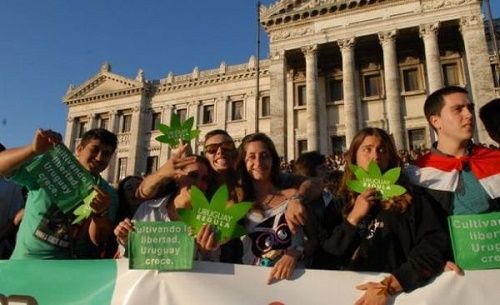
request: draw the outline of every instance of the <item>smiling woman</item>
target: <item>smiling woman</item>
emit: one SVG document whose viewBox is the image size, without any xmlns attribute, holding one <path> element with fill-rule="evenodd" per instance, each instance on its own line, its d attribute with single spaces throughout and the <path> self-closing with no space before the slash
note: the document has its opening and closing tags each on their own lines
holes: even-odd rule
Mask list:
<svg viewBox="0 0 500 305">
<path fill-rule="evenodd" d="M 272 267 L 268 280 L 268 284 L 277 280 L 290 279 L 302 255 L 303 247 L 303 239 L 302 230 L 293 235 L 287 224 L 284 215 L 290 199 L 297 194 L 297 189 L 293 188 L 285 189 L 280 189 L 280 160 L 273 142 L 269 137 L 262 133 L 255 133 L 245 137 L 239 147 L 238 152 L 237 169 L 241 178 L 241 183 L 243 190 L 243 201 L 253 201 L 253 208 L 246 217 L 245 224 L 248 234 L 243 237 L 243 264 L 267 266 Z"/>
</svg>

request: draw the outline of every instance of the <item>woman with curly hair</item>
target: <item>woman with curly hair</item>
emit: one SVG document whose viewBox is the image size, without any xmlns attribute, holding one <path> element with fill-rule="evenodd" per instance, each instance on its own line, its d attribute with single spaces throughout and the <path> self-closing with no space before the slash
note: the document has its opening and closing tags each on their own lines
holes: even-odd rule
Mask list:
<svg viewBox="0 0 500 305">
<path fill-rule="evenodd" d="M 380 282 L 370 282 L 356 287 L 366 292 L 355 304 L 386 304 L 391 296 L 403 291 L 408 292 L 425 285 L 435 276 L 443 271 L 449 244 L 446 232 L 442 229 L 432 205 L 424 193 L 409 184 L 403 173 L 396 183 L 406 188 L 406 193 L 387 199 L 381 199 L 378 191 L 373 188 L 366 189 L 360 194 L 355 193 L 347 187 L 347 182 L 355 179 L 351 163 L 367 171 L 370 161 L 376 162 L 382 172 L 395 167 L 403 167 L 391 138 L 384 130 L 377 128 L 364 128 L 354 138 L 346 155 L 346 167 L 337 196 L 339 202 L 335 205 L 337 209 L 331 210 L 331 220 L 338 222 L 330 232 L 323 232 L 320 238 L 323 249 L 334 257 L 339 269 L 361 271 L 383 272 L 391 274 Z"/>
</svg>

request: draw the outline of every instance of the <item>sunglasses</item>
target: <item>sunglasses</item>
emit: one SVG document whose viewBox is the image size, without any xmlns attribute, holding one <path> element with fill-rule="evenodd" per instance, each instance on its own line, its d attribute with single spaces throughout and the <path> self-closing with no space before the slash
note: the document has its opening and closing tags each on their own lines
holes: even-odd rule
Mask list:
<svg viewBox="0 0 500 305">
<path fill-rule="evenodd" d="M 218 151 L 219 147 L 223 150 L 221 151 L 231 151 L 235 149 L 234 143 L 231 141 L 225 141 L 225 142 L 209 144 L 205 146 L 205 152 L 210 154 L 214 154 Z"/>
</svg>

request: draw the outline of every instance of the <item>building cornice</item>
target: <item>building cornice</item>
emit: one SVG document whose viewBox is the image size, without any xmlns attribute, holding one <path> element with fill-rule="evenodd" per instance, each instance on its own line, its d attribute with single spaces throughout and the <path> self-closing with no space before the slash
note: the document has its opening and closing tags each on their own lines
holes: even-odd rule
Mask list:
<svg viewBox="0 0 500 305">
<path fill-rule="evenodd" d="M 201 87 L 218 85 L 252 79 L 255 79 L 257 72 L 255 63 L 253 63 L 251 58 L 249 62 L 250 63 L 230 66 L 226 66 L 223 62 L 219 68 L 215 69 L 200 71 L 196 69 L 196 73 L 184 74 L 185 75 L 173 76 L 170 72 L 166 79 L 154 82 L 155 88 L 152 93 L 155 95 L 164 93 L 191 89 Z M 266 77 L 269 73 L 270 60 L 260 60 L 260 70 L 259 74 L 261 78 Z"/>
<path fill-rule="evenodd" d="M 261 25 L 269 32 L 276 28 L 280 28 L 284 26 L 306 22 L 311 20 L 340 14 L 368 8 L 386 6 L 392 6 L 395 4 L 403 2 L 413 2 L 416 0 L 304 0 L 300 1 L 292 0 L 281 0 L 267 7 L 261 5 L 260 14 Z M 451 1 L 473 1 L 471 0 L 448 0 Z"/>
<path fill-rule="evenodd" d="M 63 102 L 67 105 L 83 104 L 97 102 L 104 100 L 126 97 L 144 93 L 147 87 L 147 83 L 140 81 L 129 79 L 123 76 L 110 72 L 109 70 L 101 69 L 101 71 L 93 77 L 88 80 L 81 85 L 75 88 L 71 86 L 63 98 Z M 125 87 L 117 90 L 104 92 L 95 94 L 89 94 L 90 92 L 98 87 L 106 81 L 112 81 L 120 84 Z"/>
<path fill-rule="evenodd" d="M 260 12 L 260 16 L 261 24 L 270 35 L 271 40 L 279 40 L 292 38 L 298 35 L 303 35 L 304 30 L 296 29 L 290 29 L 290 26 L 301 26 L 314 20 L 327 17 L 349 14 L 355 11 L 361 11 L 365 12 L 374 9 L 383 9 L 385 7 L 389 8 L 395 5 L 415 2 L 420 3 L 420 11 L 422 12 L 438 10 L 481 3 L 481 0 L 381 0 L 304 0 L 300 1 L 292 0 L 281 0 L 267 7 L 261 5 Z"/>
</svg>

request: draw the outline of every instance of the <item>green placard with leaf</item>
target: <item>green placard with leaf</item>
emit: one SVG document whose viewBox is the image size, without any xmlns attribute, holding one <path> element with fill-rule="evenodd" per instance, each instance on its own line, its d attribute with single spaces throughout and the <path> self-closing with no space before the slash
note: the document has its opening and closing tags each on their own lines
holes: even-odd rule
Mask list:
<svg viewBox="0 0 500 305">
<path fill-rule="evenodd" d="M 134 231 L 129 234 L 128 244 L 129 254 L 129 269 L 148 269 L 164 271 L 169 270 L 191 270 L 194 257 L 194 239 L 190 235 L 190 228 L 182 222 L 174 221 L 176 222 L 157 221 L 159 222 L 134 222 Z"/>
<path fill-rule="evenodd" d="M 455 261 L 463 269 L 500 269 L 500 212 L 469 215 L 454 215 L 448 217 L 448 223 Z"/>
<path fill-rule="evenodd" d="M 173 113 L 172 113 L 170 122 L 170 126 L 165 125 L 160 123 L 157 127 L 163 135 L 156 137 L 157 141 L 168 144 L 173 148 L 175 148 L 181 143 L 187 143 L 196 138 L 200 134 L 200 130 L 196 129 L 192 129 L 194 122 L 194 118 L 192 117 L 189 118 L 182 123 L 181 122 L 179 116 Z"/>
<path fill-rule="evenodd" d="M 80 204 L 84 198 L 88 197 L 92 193 L 92 188 L 95 183 L 94 178 L 88 171 L 84 169 L 72 153 L 62 144 L 58 144 L 53 148 L 26 166 L 27 171 L 47 193 L 53 203 L 54 203 L 65 213 L 69 212 Z"/>
<path fill-rule="evenodd" d="M 194 234 L 197 234 L 205 223 L 210 224 L 216 227 L 216 238 L 218 242 L 223 242 L 233 238 L 237 238 L 246 234 L 246 229 L 237 222 L 245 216 L 252 206 L 252 202 L 246 202 L 236 203 L 228 207 L 227 205 L 228 199 L 228 189 L 224 183 L 216 192 L 209 203 L 203 192 L 193 185 L 191 188 L 191 201 L 192 209 L 178 209 L 181 220 L 187 224 L 192 228 Z"/>
<path fill-rule="evenodd" d="M 356 179 L 347 182 L 347 186 L 353 191 L 357 193 L 361 193 L 368 188 L 376 188 L 380 193 L 382 201 L 383 200 L 396 196 L 403 195 L 406 191 L 405 187 L 395 184 L 398 180 L 401 173 L 401 168 L 397 167 L 387 170 L 383 175 L 377 163 L 373 161 L 369 162 L 368 171 L 367 171 L 356 165 L 351 165 L 351 169 L 355 175 Z"/>
</svg>

